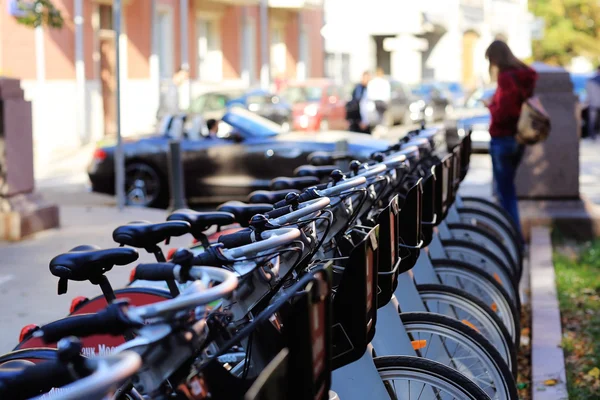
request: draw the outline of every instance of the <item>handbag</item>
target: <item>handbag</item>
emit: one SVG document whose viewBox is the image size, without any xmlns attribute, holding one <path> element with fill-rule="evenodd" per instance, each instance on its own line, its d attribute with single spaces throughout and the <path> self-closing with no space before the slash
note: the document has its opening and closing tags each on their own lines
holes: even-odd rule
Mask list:
<svg viewBox="0 0 600 400">
<path fill-rule="evenodd" d="M 545 141 L 549 135 L 551 130 L 551 124 L 550 117 L 537 96 L 532 95 L 525 98 L 522 105 L 520 114 L 517 125 L 517 132 L 515 137 L 518 143 L 526 145 L 531 145 Z M 518 79 L 514 78 L 518 86 Z"/>
</svg>

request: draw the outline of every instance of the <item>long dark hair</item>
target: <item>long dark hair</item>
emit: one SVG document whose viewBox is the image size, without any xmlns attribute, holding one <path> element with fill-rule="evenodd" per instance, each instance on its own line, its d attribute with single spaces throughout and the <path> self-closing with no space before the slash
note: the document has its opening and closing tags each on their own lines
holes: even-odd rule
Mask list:
<svg viewBox="0 0 600 400">
<path fill-rule="evenodd" d="M 527 65 L 518 59 L 512 52 L 507 44 L 503 41 L 499 40 L 494 40 L 487 49 L 485 55 L 489 62 L 491 71 L 492 66 L 496 66 L 500 72 L 512 68 L 527 68 Z"/>
</svg>

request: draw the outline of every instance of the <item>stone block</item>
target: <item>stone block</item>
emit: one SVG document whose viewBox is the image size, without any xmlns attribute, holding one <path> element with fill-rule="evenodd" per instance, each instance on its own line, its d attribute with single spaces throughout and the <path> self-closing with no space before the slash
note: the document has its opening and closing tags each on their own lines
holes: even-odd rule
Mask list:
<svg viewBox="0 0 600 400">
<path fill-rule="evenodd" d="M 561 68 L 552 67 L 542 64 L 533 64 L 539 75 L 535 93 L 539 98 L 551 117 L 552 129 L 550 135 L 546 141 L 532 146 L 527 146 L 523 160 L 517 172 L 516 185 L 518 197 L 524 199 L 579 199 L 579 118 L 577 114 L 577 98 L 573 91 L 573 86 L 568 72 Z"/>
</svg>

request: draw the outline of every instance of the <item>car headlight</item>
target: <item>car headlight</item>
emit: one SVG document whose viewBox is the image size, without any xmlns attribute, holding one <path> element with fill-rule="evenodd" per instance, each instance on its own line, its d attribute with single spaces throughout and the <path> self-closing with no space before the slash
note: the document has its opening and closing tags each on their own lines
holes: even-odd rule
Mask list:
<svg viewBox="0 0 600 400">
<path fill-rule="evenodd" d="M 310 104 L 304 108 L 304 113 L 305 115 L 313 117 L 317 115 L 318 111 L 318 105 L 316 104 Z"/>
<path fill-rule="evenodd" d="M 419 100 L 419 101 L 414 102 L 409 105 L 409 110 L 412 112 L 418 112 L 422 110 L 425 106 L 425 102 L 423 100 Z"/>
</svg>

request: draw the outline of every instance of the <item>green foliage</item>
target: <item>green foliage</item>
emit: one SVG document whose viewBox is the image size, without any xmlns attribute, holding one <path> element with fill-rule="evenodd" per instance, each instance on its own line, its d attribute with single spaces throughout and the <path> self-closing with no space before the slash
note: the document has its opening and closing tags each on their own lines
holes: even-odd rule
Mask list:
<svg viewBox="0 0 600 400">
<path fill-rule="evenodd" d="M 553 259 L 556 275 L 556 280 L 563 330 L 563 338 L 562 345 L 565 355 L 569 399 L 600 399 L 600 377 L 598 369 L 600 365 L 600 240 L 596 240 L 590 243 L 561 245 L 557 246 Z"/>
<path fill-rule="evenodd" d="M 529 0 L 532 14 L 545 19 L 545 34 L 543 40 L 533 40 L 533 52 L 535 59 L 554 65 L 567 65 L 573 57 L 583 56 L 597 63 L 600 59 L 600 2 L 589 0 Z"/>
<path fill-rule="evenodd" d="M 25 16 L 18 17 L 16 18 L 18 22 L 24 25 L 35 28 L 41 26 L 46 26 L 58 29 L 64 25 L 64 20 L 59 10 L 54 5 L 51 0 L 34 0 L 34 1 L 21 4 L 21 8 L 27 11 Z"/>
</svg>

